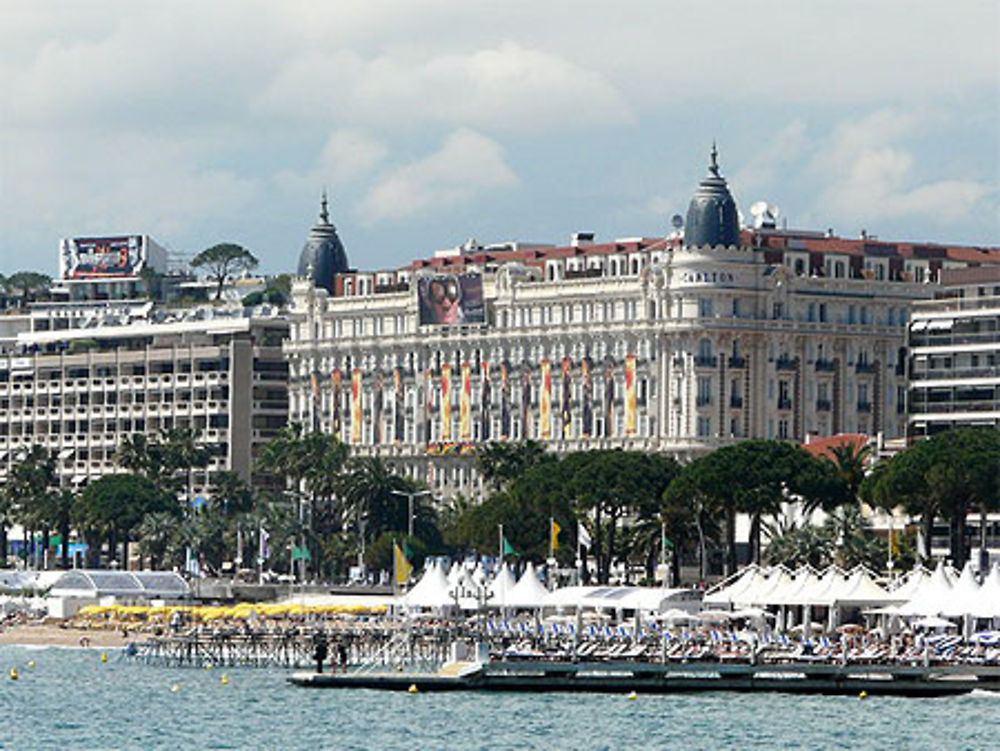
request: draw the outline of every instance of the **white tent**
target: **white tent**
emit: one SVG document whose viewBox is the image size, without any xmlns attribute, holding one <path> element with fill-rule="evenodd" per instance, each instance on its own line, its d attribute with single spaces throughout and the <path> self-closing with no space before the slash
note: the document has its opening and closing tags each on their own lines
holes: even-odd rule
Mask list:
<svg viewBox="0 0 1000 751">
<path fill-rule="evenodd" d="M 896 584 L 890 591 L 893 601 L 903 603 L 908 601 L 913 598 L 920 587 L 931 575 L 921 564 L 917 563 L 912 570 L 899 580 Z"/>
<path fill-rule="evenodd" d="M 938 614 L 948 617 L 956 617 L 970 615 L 976 612 L 980 606 L 981 588 L 976 579 L 971 561 L 967 561 L 958 579 L 952 588 L 951 595 L 946 601 Z"/>
<path fill-rule="evenodd" d="M 735 602 L 739 600 L 740 596 L 754 586 L 754 582 L 766 576 L 765 570 L 754 564 L 752 564 L 742 570 L 738 576 L 732 579 L 727 583 L 713 588 L 707 592 L 704 598 L 704 603 L 715 606 L 730 606 Z"/>
<path fill-rule="evenodd" d="M 885 589 L 875 582 L 873 577 L 864 567 L 858 566 L 851 573 L 848 578 L 835 594 L 835 598 L 830 601 L 830 605 L 844 606 L 877 607 L 893 601 L 892 596 Z"/>
<path fill-rule="evenodd" d="M 783 566 L 779 566 L 771 569 L 767 576 L 755 579 L 748 588 L 739 594 L 738 598 L 733 601 L 736 605 L 742 606 L 767 604 L 773 592 L 782 591 L 792 582 L 788 569 Z"/>
<path fill-rule="evenodd" d="M 455 604 L 455 599 L 452 595 L 447 576 L 441 565 L 435 562 L 430 565 L 415 586 L 405 595 L 401 598 L 406 607 L 441 608 Z"/>
<path fill-rule="evenodd" d="M 487 603 L 494 607 L 507 607 L 511 604 L 509 597 L 516 584 L 516 580 L 507 563 L 505 561 L 489 586 L 492 593 Z"/>
<path fill-rule="evenodd" d="M 971 613 L 975 616 L 981 618 L 1000 618 L 1000 562 L 996 562 L 984 579 L 980 591 L 979 601 L 976 607 Z"/>
<path fill-rule="evenodd" d="M 927 579 L 923 581 L 910 600 L 903 604 L 899 610 L 900 615 L 907 616 L 937 616 L 947 607 L 947 603 L 951 596 L 953 587 L 943 562 L 939 562 L 933 573 Z"/>
<path fill-rule="evenodd" d="M 513 586 L 507 594 L 507 606 L 517 608 L 536 608 L 544 606 L 547 602 L 550 594 L 541 582 L 533 565 L 530 561 L 519 581 Z"/>
<path fill-rule="evenodd" d="M 795 572 L 793 580 L 784 587 L 771 593 L 764 604 L 773 605 L 800 605 L 808 602 L 808 596 L 814 591 L 819 579 L 811 567 L 804 567 Z"/>
</svg>

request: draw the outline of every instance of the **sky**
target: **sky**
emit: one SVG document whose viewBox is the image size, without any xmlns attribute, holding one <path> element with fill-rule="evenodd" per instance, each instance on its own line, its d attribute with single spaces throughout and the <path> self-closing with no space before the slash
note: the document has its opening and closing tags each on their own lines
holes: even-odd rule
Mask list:
<svg viewBox="0 0 1000 751">
<path fill-rule="evenodd" d="M 176 0 L 0 0 L 0 274 L 29 268 L 55 274 L 60 237 L 147 233 L 171 251 L 192 255 L 219 242 L 239 242 L 257 255 L 265 272 L 293 271 L 325 187 L 332 217 L 353 266 L 362 269 L 394 268 L 468 240 L 567 243 L 575 231 L 595 232 L 598 240 L 664 236 L 704 176 L 713 139 L 719 144 L 720 164 L 743 214 L 759 199 L 776 205 L 790 228 L 826 230 L 851 238 L 864 230 L 885 239 L 1000 246 L 1000 4 L 995 0 L 755 2 L 383 0 L 346 1 Z"/>
</svg>

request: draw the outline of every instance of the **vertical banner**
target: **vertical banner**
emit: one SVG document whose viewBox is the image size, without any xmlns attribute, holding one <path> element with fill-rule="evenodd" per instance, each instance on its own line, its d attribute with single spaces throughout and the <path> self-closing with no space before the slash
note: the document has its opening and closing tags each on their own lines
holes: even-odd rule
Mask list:
<svg viewBox="0 0 1000 751">
<path fill-rule="evenodd" d="M 507 440 L 511 437 L 510 382 L 510 367 L 508 361 L 504 360 L 501 364 L 501 389 L 500 440 Z"/>
<path fill-rule="evenodd" d="M 433 397 L 434 393 L 433 380 L 433 370 L 428 366 L 425 375 L 425 386 L 424 390 L 425 406 L 425 411 L 424 418 L 425 426 L 424 437 L 425 443 L 430 443 L 433 439 L 433 416 L 434 410 Z"/>
<path fill-rule="evenodd" d="M 551 361 L 548 359 L 543 359 L 541 363 L 541 391 L 539 399 L 539 437 L 544 440 L 548 440 L 552 438 L 551 424 L 551 402 L 552 390 Z"/>
<path fill-rule="evenodd" d="M 313 370 L 311 374 L 312 399 L 311 422 L 313 431 L 318 432 L 320 428 L 322 407 L 321 396 L 320 378 L 318 370 Z"/>
<path fill-rule="evenodd" d="M 384 377 L 382 371 L 380 370 L 376 372 L 375 389 L 372 407 L 372 440 L 375 445 L 380 444 L 384 441 L 382 413 L 383 405 Z"/>
<path fill-rule="evenodd" d="M 625 362 L 625 436 L 634 436 L 637 431 L 637 375 L 636 371 L 637 359 L 635 355 L 627 355 Z"/>
<path fill-rule="evenodd" d="M 361 443 L 363 433 L 362 429 L 363 421 L 362 388 L 362 370 L 355 368 L 352 372 L 351 395 L 350 394 L 351 405 L 351 443 L 356 444 Z"/>
<path fill-rule="evenodd" d="M 405 441 L 405 394 L 402 377 L 402 367 L 396 366 L 393 372 L 394 404 L 394 442 L 398 444 Z"/>
<path fill-rule="evenodd" d="M 441 368 L 441 405 L 440 409 L 441 421 L 441 428 L 440 439 L 444 442 L 452 441 L 451 430 L 451 372 L 452 368 L 450 364 L 443 364 Z"/>
<path fill-rule="evenodd" d="M 572 364 L 569 357 L 563 357 L 562 362 L 561 408 L 562 436 L 565 440 L 572 438 L 572 428 L 571 393 L 572 389 L 571 376 L 571 368 Z"/>
<path fill-rule="evenodd" d="M 341 406 L 342 372 L 340 368 L 335 368 L 332 374 L 332 433 L 337 440 L 343 440 L 343 436 L 342 432 L 343 422 Z"/>
<path fill-rule="evenodd" d="M 520 440 L 526 440 L 531 438 L 530 422 L 531 414 L 531 381 L 530 366 L 527 362 L 522 365 L 521 382 L 521 412 L 522 426 Z"/>
<path fill-rule="evenodd" d="M 582 434 L 584 438 L 590 438 L 593 433 L 593 409 L 592 405 L 593 393 L 592 368 L 592 362 L 589 357 L 585 357 L 581 363 L 582 375 Z"/>
<path fill-rule="evenodd" d="M 459 410 L 460 410 L 459 431 L 459 440 L 463 442 L 468 442 L 472 440 L 471 414 L 471 399 L 472 395 L 471 376 L 471 364 L 468 362 L 463 362 L 461 366 L 461 386 Z"/>
<path fill-rule="evenodd" d="M 481 364 L 481 379 L 480 410 L 481 440 L 486 441 L 490 441 L 492 436 L 491 415 L 491 396 L 490 367 L 489 362 L 483 361 Z"/>
<path fill-rule="evenodd" d="M 604 387 L 604 437 L 612 437 L 614 432 L 613 429 L 613 405 L 615 389 L 614 380 L 614 360 L 609 355 L 605 360 Z"/>
</svg>

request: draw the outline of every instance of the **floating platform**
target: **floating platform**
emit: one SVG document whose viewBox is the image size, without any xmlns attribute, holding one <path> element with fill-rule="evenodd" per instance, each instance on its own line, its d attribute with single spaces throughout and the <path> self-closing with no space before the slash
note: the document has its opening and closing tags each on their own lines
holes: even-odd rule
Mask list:
<svg viewBox="0 0 1000 751">
<path fill-rule="evenodd" d="M 806 663 L 769 664 L 765 665 L 704 663 L 655 664 L 651 663 L 591 663 L 516 661 L 500 661 L 487 663 L 450 663 L 437 672 L 372 672 L 330 673 L 298 672 L 287 678 L 293 685 L 309 688 L 358 688 L 420 692 L 449 691 L 565 692 L 661 694 L 698 691 L 778 692 L 841 695 L 895 695 L 929 697 L 968 693 L 975 689 L 1000 691 L 1000 668 L 969 666 L 916 667 L 889 665 L 837 665 Z"/>
</svg>

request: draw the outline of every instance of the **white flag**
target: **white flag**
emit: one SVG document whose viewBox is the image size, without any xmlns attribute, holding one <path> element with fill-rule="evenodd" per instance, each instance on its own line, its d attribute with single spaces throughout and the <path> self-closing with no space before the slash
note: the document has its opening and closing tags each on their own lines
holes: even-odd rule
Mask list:
<svg viewBox="0 0 1000 751">
<path fill-rule="evenodd" d="M 582 523 L 583 522 L 578 522 L 578 545 L 583 546 L 590 549 L 592 542 L 591 537 Z"/>
</svg>

